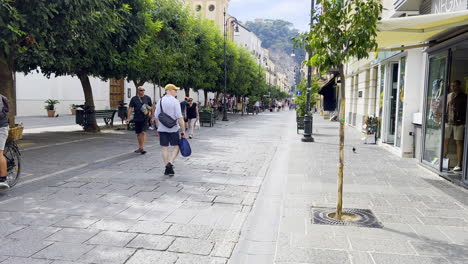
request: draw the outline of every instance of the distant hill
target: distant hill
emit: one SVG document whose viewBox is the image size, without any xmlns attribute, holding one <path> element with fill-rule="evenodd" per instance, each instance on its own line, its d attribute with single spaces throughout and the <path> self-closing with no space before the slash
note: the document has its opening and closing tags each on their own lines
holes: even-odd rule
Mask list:
<svg viewBox="0 0 468 264">
<path fill-rule="evenodd" d="M 294 52 L 296 56 L 294 60 L 296 64 L 300 64 L 305 58 L 305 51 L 298 48 L 294 49 L 294 44 L 292 39 L 300 34 L 300 33 L 297 29 L 293 28 L 293 24 L 290 22 L 282 20 L 261 19 L 257 19 L 255 22 L 249 21 L 245 23 L 245 26 L 257 35 L 262 41 L 262 46 L 273 51 L 273 52 L 284 53 L 289 55 Z"/>
</svg>

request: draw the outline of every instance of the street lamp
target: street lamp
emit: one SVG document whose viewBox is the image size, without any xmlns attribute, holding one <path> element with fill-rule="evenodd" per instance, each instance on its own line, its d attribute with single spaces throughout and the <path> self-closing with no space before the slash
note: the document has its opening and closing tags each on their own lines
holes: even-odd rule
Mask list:
<svg viewBox="0 0 468 264">
<path fill-rule="evenodd" d="M 230 17 L 226 19 L 226 9 L 224 9 L 224 76 L 225 74 L 224 83 L 224 93 L 223 112 L 223 117 L 222 121 L 228 121 L 227 114 L 227 97 L 226 99 L 227 91 L 227 57 L 226 53 L 227 45 L 227 24 L 229 19 L 233 19 L 235 20 L 231 22 L 233 23 L 237 23 L 237 19 L 234 17 Z"/>
<path fill-rule="evenodd" d="M 312 136 L 312 132 L 313 118 L 310 112 L 310 104 L 311 100 L 310 96 L 311 92 L 311 83 L 312 67 L 308 64 L 307 71 L 307 87 L 306 108 L 306 112 L 304 116 L 304 134 L 302 139 L 302 142 L 314 142 L 314 138 Z M 310 28 L 310 30 L 312 30 L 313 22 L 313 14 L 311 13 Z M 314 0 L 311 0 L 311 12 L 315 9 L 314 8 Z M 308 51 L 310 57 L 312 51 Z"/>
</svg>

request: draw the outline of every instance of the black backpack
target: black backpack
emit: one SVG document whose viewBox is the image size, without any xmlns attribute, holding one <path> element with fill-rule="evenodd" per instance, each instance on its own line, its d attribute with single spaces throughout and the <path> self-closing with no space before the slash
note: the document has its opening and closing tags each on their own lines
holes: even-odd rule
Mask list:
<svg viewBox="0 0 468 264">
<path fill-rule="evenodd" d="M 3 120 L 8 118 L 9 108 L 9 102 L 8 98 L 2 95 L 0 95 L 1 98 L 0 103 L 0 120 Z"/>
</svg>

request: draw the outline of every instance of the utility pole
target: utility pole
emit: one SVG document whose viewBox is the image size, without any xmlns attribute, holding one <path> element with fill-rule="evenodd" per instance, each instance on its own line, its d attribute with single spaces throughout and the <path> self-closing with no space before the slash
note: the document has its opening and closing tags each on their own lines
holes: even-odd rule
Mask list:
<svg viewBox="0 0 468 264">
<path fill-rule="evenodd" d="M 302 142 L 314 142 L 314 137 L 313 139 L 312 134 L 313 118 L 311 112 L 310 114 L 311 90 L 312 72 L 312 68 L 309 64 L 307 67 L 307 89 L 306 108 L 306 112 L 304 116 L 304 134 L 302 139 Z M 313 20 L 314 0 L 311 0 L 311 13 L 310 26 L 310 30 L 312 30 Z M 307 52 L 309 56 L 309 60 L 310 59 L 311 53 L 312 51 L 308 50 Z"/>
</svg>

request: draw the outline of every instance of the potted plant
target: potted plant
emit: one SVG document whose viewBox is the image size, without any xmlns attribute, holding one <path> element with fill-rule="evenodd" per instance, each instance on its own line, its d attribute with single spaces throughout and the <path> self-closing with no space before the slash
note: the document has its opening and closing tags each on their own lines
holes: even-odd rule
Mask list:
<svg viewBox="0 0 468 264">
<path fill-rule="evenodd" d="M 55 105 L 59 103 L 59 101 L 58 100 L 48 99 L 49 100 L 45 101 L 46 105 L 45 108 L 48 112 L 48 117 L 54 117 L 55 115 Z"/>
<path fill-rule="evenodd" d="M 71 107 L 71 113 L 72 115 L 76 115 L 76 111 L 78 106 L 75 104 L 73 104 L 69 107 Z"/>
</svg>

